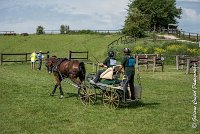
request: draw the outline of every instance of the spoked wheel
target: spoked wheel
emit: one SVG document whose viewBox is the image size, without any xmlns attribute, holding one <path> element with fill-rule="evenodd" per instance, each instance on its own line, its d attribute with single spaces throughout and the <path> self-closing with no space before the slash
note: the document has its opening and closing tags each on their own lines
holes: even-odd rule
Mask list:
<svg viewBox="0 0 200 134">
<path fill-rule="evenodd" d="M 119 94 L 115 91 L 117 90 L 114 90 L 110 88 L 106 90 L 103 94 L 103 102 L 104 106 L 111 108 L 112 108 L 116 109 L 119 105 L 120 103 L 120 99 Z"/>
<path fill-rule="evenodd" d="M 81 102 L 85 105 L 94 105 L 96 100 L 96 89 L 91 86 L 87 86 L 84 88 L 79 89 L 79 97 Z"/>
</svg>

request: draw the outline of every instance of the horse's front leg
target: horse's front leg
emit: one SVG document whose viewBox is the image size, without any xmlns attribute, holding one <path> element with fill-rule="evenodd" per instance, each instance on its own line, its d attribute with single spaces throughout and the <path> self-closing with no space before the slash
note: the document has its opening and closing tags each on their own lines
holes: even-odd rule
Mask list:
<svg viewBox="0 0 200 134">
<path fill-rule="evenodd" d="M 60 98 L 61 100 L 64 96 L 64 94 L 62 90 L 61 84 L 59 85 L 60 93 Z"/>
<path fill-rule="evenodd" d="M 63 94 L 61 83 L 62 79 L 59 75 L 55 73 L 54 75 L 57 83 L 56 84 L 51 94 L 52 95 L 54 95 L 55 92 L 57 87 L 59 87 L 60 91 L 60 98 L 62 99 L 64 96 L 64 92 Z"/>
<path fill-rule="evenodd" d="M 60 90 L 60 98 L 61 100 L 64 96 L 64 95 L 61 84 L 62 79 L 60 78 L 58 82 L 57 83 Z"/>
<path fill-rule="evenodd" d="M 53 89 L 51 94 L 50 95 L 50 96 L 54 96 L 54 95 L 56 91 L 57 86 L 58 88 L 58 84 L 56 83 Z"/>
</svg>

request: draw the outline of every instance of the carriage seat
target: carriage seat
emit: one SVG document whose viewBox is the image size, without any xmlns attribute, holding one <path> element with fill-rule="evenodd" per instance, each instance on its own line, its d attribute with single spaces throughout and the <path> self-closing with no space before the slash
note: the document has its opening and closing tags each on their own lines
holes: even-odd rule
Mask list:
<svg viewBox="0 0 200 134">
<path fill-rule="evenodd" d="M 105 79 L 112 80 L 118 78 L 120 74 L 119 71 L 119 70 L 121 66 L 122 65 L 117 65 L 112 67 L 111 67 L 104 71 L 100 76 L 100 78 Z"/>
</svg>

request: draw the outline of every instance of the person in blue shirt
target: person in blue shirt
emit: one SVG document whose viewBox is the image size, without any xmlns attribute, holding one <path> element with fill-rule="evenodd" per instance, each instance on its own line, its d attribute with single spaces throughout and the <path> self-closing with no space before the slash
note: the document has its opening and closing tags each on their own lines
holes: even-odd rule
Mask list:
<svg viewBox="0 0 200 134">
<path fill-rule="evenodd" d="M 130 54 L 131 52 L 129 48 L 124 48 L 124 52 L 125 56 L 123 58 L 121 62 L 122 68 L 124 68 L 124 75 L 126 75 L 128 80 L 124 87 L 125 89 L 127 99 L 128 97 L 129 99 L 128 89 L 128 85 L 130 86 L 131 98 L 131 100 L 135 100 L 134 82 L 135 68 L 135 58 Z"/>
<path fill-rule="evenodd" d="M 41 70 L 42 65 L 42 61 L 44 57 L 42 54 L 42 51 L 41 51 L 37 54 L 38 64 L 38 70 Z"/>
</svg>

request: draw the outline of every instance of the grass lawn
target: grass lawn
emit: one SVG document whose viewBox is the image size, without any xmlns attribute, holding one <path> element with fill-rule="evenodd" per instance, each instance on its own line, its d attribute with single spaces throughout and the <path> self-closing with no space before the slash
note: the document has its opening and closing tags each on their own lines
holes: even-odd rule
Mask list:
<svg viewBox="0 0 200 134">
<path fill-rule="evenodd" d="M 6 134 L 37 133 L 45 133 L 53 134 L 57 133 L 78 134 L 131 134 L 135 133 L 148 134 L 156 133 L 169 134 L 199 134 L 200 130 L 200 125 L 199 121 L 197 129 L 192 129 L 192 115 L 194 110 L 192 85 L 193 81 L 193 74 L 186 75 L 182 70 L 176 71 L 175 66 L 165 66 L 165 71 L 161 72 L 159 69 L 154 73 L 151 71 L 140 71 L 143 91 L 142 92 L 142 100 L 137 104 L 128 104 L 115 110 L 104 107 L 99 99 L 97 104 L 93 106 L 85 106 L 76 98 L 77 89 L 64 82 L 62 84 L 65 95 L 64 99 L 59 99 L 59 94 L 58 89 L 54 97 L 50 97 L 49 95 L 52 90 L 55 83 L 53 75 L 48 74 L 44 66 L 41 71 L 30 69 L 30 64 L 14 64 L 4 64 L 0 66 L 0 134 Z M 77 39 L 77 45 L 84 44 L 90 46 L 89 49 L 94 51 L 95 56 L 99 55 L 99 59 L 104 58 L 105 46 L 113 40 L 118 38 L 118 36 L 103 36 L 99 37 L 96 35 L 89 36 L 85 35 L 79 35 L 80 38 L 74 35 L 70 35 L 62 44 L 60 40 L 54 41 L 50 36 L 31 36 L 26 40 L 24 44 L 17 43 L 19 39 L 23 40 L 27 38 L 23 37 L 10 37 L 14 39 L 0 36 L 0 48 L 1 52 L 22 52 L 27 51 L 29 52 L 36 48 L 36 50 L 49 50 L 60 56 L 64 56 L 70 48 L 81 50 L 75 47 L 64 45 L 68 40 L 72 40 L 67 43 L 75 45 Z M 200 109 L 198 103 L 197 115 L 197 119 L 200 119 Z M 48 40 L 47 42 L 43 41 L 44 46 L 38 45 L 36 44 L 43 40 Z M 25 46 L 21 49 L 12 45 L 16 45 Z M 1 42 L 7 43 L 5 40 L 9 40 L 8 47 Z M 200 81 L 197 81 L 197 88 L 200 88 Z M 60 42 L 59 45 L 53 46 L 54 42 Z M 58 38 L 62 39 L 65 37 L 60 37 L 57 34 L 55 40 Z M 92 70 L 87 64 L 88 72 Z M 200 96 L 199 89 L 196 96 Z M 33 42 L 35 47 L 31 47 Z"/>
</svg>

